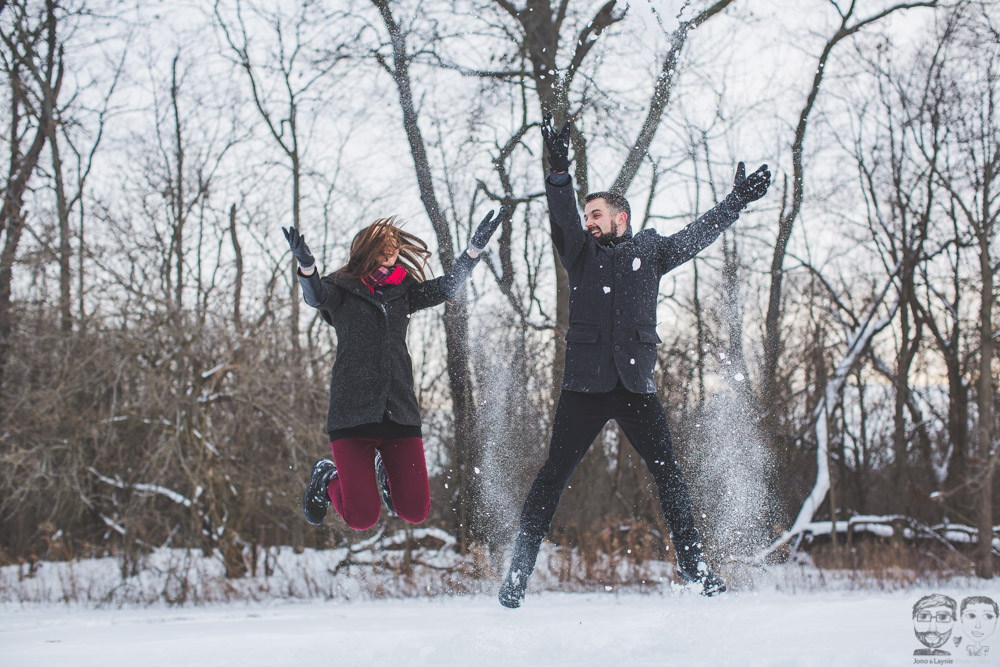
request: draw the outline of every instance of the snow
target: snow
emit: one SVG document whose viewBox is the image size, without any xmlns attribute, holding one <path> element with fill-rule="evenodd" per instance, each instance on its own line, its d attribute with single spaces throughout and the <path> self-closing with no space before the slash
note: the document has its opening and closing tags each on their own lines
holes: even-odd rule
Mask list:
<svg viewBox="0 0 1000 667">
<path fill-rule="evenodd" d="M 502 572 L 469 578 L 451 535 L 437 529 L 415 529 L 408 538 L 427 545 L 413 550 L 412 575 L 402 574 L 404 532 L 389 537 L 382 533 L 348 547 L 295 553 L 290 547 L 273 547 L 253 576 L 226 580 L 220 559 L 181 549 L 159 549 L 143 557 L 139 573 L 123 578 L 121 559 L 111 557 L 0 566 L 0 666 L 11 667 L 57 664 L 110 667 L 118 665 L 238 665 L 242 667 L 315 664 L 494 665 L 882 665 L 913 664 L 912 651 L 921 647 L 914 638 L 910 613 L 914 602 L 927 593 L 943 593 L 957 600 L 976 594 L 1000 599 L 1000 583 L 960 577 L 944 581 L 909 576 L 903 571 L 865 581 L 855 571 L 819 570 L 799 559 L 782 566 L 745 566 L 729 562 L 722 570 L 730 579 L 731 591 L 715 598 L 700 597 L 695 587 L 674 583 L 672 562 L 648 561 L 643 567 L 619 557 L 618 567 L 591 561 L 591 576 L 577 556 L 545 542 L 522 609 L 504 610 L 495 599 Z M 988 639 L 994 654 L 1000 651 L 1000 635 Z M 618 576 L 637 583 L 618 585 Z M 859 522 L 892 517 L 858 517 Z"/>
<path fill-rule="evenodd" d="M 989 591 L 911 591 L 891 593 L 731 593 L 707 599 L 681 587 L 663 594 L 569 593 L 530 593 L 520 610 L 503 609 L 492 595 L 344 602 L 243 603 L 192 608 L 88 609 L 70 606 L 0 606 L 0 643 L 3 647 L 3 664 L 12 667 L 45 664 L 111 667 L 117 665 L 238 665 L 242 667 L 309 664 L 504 665 L 868 665 L 913 665 L 912 650 L 922 647 L 914 637 L 910 614 L 913 603 L 927 592 L 943 592 L 957 598 Z M 994 651 L 1000 650 L 1000 641 L 991 637 Z"/>
<path fill-rule="evenodd" d="M 641 258 L 637 257 L 633 259 L 632 266 L 632 270 L 635 271 L 639 270 L 641 266 Z"/>
<path fill-rule="evenodd" d="M 899 523 L 902 528 L 902 537 L 907 540 L 946 541 L 954 545 L 960 543 L 973 544 L 977 542 L 977 529 L 963 524 L 946 523 L 929 526 L 917 524 L 903 515 L 857 515 L 836 522 L 838 534 L 843 535 L 850 526 L 854 533 L 869 533 L 882 538 L 890 538 L 894 536 L 893 523 Z M 809 540 L 810 536 L 830 535 L 833 531 L 832 521 L 815 521 L 804 524 L 796 535 L 805 535 Z M 995 550 L 1000 551 L 1000 538 L 994 537 L 992 541 Z M 1000 526 L 994 526 L 994 531 L 1000 530 Z"/>
<path fill-rule="evenodd" d="M 603 289 L 604 293 L 607 294 L 611 292 L 611 288 L 608 286 L 604 286 Z"/>
<path fill-rule="evenodd" d="M 208 379 L 213 375 L 227 366 L 229 362 L 221 362 L 214 367 L 202 373 L 201 376 L 204 379 Z"/>
</svg>

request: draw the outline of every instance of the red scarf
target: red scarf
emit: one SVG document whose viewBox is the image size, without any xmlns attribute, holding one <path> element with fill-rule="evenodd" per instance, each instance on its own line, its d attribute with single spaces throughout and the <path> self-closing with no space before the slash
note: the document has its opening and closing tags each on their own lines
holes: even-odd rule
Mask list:
<svg viewBox="0 0 1000 667">
<path fill-rule="evenodd" d="M 401 265 L 398 264 L 390 268 L 388 267 L 380 267 L 373 272 L 368 276 L 361 280 L 372 292 L 381 298 L 382 289 L 379 289 L 376 293 L 376 287 L 381 287 L 385 285 L 398 285 L 402 282 L 406 275 L 406 269 Z"/>
</svg>

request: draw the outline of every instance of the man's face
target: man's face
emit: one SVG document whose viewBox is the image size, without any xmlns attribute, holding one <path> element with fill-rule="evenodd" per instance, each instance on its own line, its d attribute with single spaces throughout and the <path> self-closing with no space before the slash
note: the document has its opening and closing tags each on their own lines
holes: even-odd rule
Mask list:
<svg viewBox="0 0 1000 667">
<path fill-rule="evenodd" d="M 619 227 L 625 218 L 625 212 L 613 215 L 606 200 L 602 198 L 597 198 L 585 203 L 584 224 L 587 231 L 599 240 L 603 238 L 610 239 L 617 237 L 620 233 Z"/>
<path fill-rule="evenodd" d="M 979 643 L 985 638 L 992 634 L 996 627 L 997 621 L 997 616 L 991 605 L 983 603 L 972 603 L 967 605 L 962 614 L 962 623 L 965 633 L 971 638 L 974 643 Z"/>
<path fill-rule="evenodd" d="M 923 608 L 915 614 L 913 620 L 915 634 L 919 641 L 929 648 L 937 648 L 943 645 L 950 637 L 955 620 L 954 613 L 945 605 Z"/>
</svg>

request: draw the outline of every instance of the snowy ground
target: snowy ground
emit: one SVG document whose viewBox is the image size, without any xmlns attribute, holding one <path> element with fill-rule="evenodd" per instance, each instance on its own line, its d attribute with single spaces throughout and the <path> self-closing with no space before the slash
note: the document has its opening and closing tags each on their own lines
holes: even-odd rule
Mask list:
<svg viewBox="0 0 1000 667">
<path fill-rule="evenodd" d="M 921 647 L 914 637 L 910 609 L 917 598 L 934 591 L 960 599 L 969 595 L 987 595 L 1000 600 L 1000 583 L 977 590 L 946 588 L 885 593 L 863 592 L 795 593 L 762 592 L 732 593 L 709 600 L 683 589 L 651 594 L 531 593 L 520 610 L 506 610 L 491 596 L 443 596 L 432 599 L 217 604 L 205 606 L 96 609 L 72 605 L 6 603 L 0 606 L 0 663 L 8 667 L 51 665 L 131 666 L 256 665 L 617 665 L 886 665 L 947 664 L 944 658 L 914 658 L 913 650 Z M 955 664 L 1000 665 L 1000 638 L 993 635 L 990 658 L 969 658 L 962 647 L 949 645 Z"/>
</svg>

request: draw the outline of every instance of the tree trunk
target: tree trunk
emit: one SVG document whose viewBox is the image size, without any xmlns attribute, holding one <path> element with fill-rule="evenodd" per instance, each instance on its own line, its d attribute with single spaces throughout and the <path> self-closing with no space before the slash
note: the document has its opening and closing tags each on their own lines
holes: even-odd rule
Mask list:
<svg viewBox="0 0 1000 667">
<path fill-rule="evenodd" d="M 469 362 L 468 317 L 465 302 L 467 291 L 464 282 L 450 303 L 446 304 L 444 317 L 448 375 L 454 413 L 455 442 L 452 457 L 458 484 L 458 534 L 460 547 L 465 553 L 471 540 L 479 538 L 481 527 L 476 516 L 478 507 L 478 490 L 476 476 L 472 473 L 481 456 L 473 430 L 476 423 L 476 410 L 472 399 Z M 379 12 L 390 35 L 393 52 L 392 66 L 383 60 L 379 62 L 394 78 L 403 115 L 403 121 L 414 165 L 421 201 L 434 229 L 438 247 L 438 256 L 444 269 L 448 270 L 455 261 L 454 241 L 447 221 L 442 211 L 434 190 L 432 173 L 416 112 L 409 73 L 409 56 L 406 50 L 405 36 L 393 17 L 387 0 L 371 0 Z"/>
<path fill-rule="evenodd" d="M 60 329 L 64 334 L 72 330 L 71 293 L 72 272 L 71 267 L 72 251 L 70 241 L 69 207 L 66 195 L 63 168 L 58 142 L 57 125 L 54 116 L 55 101 L 52 97 L 54 91 L 44 90 L 43 102 L 46 114 L 51 119 L 46 125 L 46 135 L 51 155 L 56 202 L 56 209 L 59 225 L 59 247 L 58 254 L 59 276 L 59 296 L 58 307 L 60 319 Z"/>
<path fill-rule="evenodd" d="M 47 105 L 43 104 L 32 141 L 26 152 L 21 153 L 24 112 L 31 108 L 25 80 L 21 76 L 22 66 L 16 59 L 18 55 L 12 55 L 14 62 L 10 64 L 11 105 L 10 136 L 10 166 L 5 185 L 3 202 L 0 208 L 0 233 L 6 232 L 5 242 L 0 254 L 0 388 L 3 387 L 13 325 L 11 314 L 13 267 L 24 226 L 23 198 L 44 146 L 49 126 L 52 121 Z M 62 64 L 56 53 L 59 49 L 56 32 L 55 1 L 48 0 L 46 4 L 45 29 L 46 52 L 43 60 L 37 43 L 20 45 L 29 57 L 37 57 L 43 62 L 23 64 L 24 69 L 38 68 L 43 80 L 42 84 L 53 91 L 52 100 L 56 99 L 62 82 Z M 23 25 L 18 34 L 27 40 L 34 31 Z"/>
<path fill-rule="evenodd" d="M 991 265 L 989 235 L 985 229 L 979 234 L 981 286 L 980 333 L 980 361 L 978 395 L 978 416 L 977 435 L 979 460 L 982 470 L 978 490 L 979 517 L 978 528 L 979 542 L 976 569 L 978 577 L 989 579 L 993 577 L 992 539 L 993 535 L 993 454 L 991 450 L 993 435 L 993 404 L 995 389 L 993 382 L 992 369 L 994 346 L 992 312 L 994 300 L 993 291 L 993 278 L 995 269 Z M 985 203 L 990 200 L 984 196 Z"/>
<path fill-rule="evenodd" d="M 230 231 L 230 237 L 234 252 L 236 273 L 234 280 L 233 309 L 233 318 L 234 330 L 238 333 L 242 332 L 241 303 L 241 297 L 243 282 L 243 260 L 242 249 L 238 239 L 236 221 L 236 205 L 232 204 L 229 213 Z"/>
</svg>

